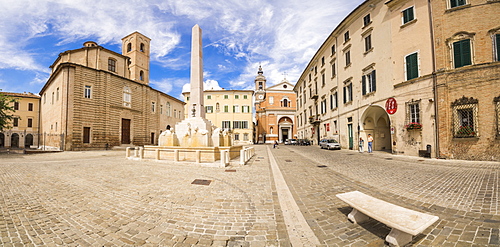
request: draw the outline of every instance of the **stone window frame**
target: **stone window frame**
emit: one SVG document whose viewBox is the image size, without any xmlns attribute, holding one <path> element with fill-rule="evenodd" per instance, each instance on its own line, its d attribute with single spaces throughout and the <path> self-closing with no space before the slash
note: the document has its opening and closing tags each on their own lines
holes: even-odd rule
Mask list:
<svg viewBox="0 0 500 247">
<path fill-rule="evenodd" d="M 171 115 L 171 106 L 170 102 L 167 102 L 166 105 L 166 114 L 169 118 Z"/>
<path fill-rule="evenodd" d="M 208 105 L 206 106 L 205 107 L 205 113 L 213 113 L 214 112 L 213 107 L 214 106 Z"/>
<path fill-rule="evenodd" d="M 412 100 L 405 102 L 406 114 L 406 124 L 413 123 L 418 123 L 422 124 L 422 118 L 421 120 L 422 113 L 421 100 L 413 100 L 412 98 Z M 414 114 L 413 111 L 416 106 L 417 110 Z M 412 116 L 415 114 L 417 116 Z"/>
<path fill-rule="evenodd" d="M 464 96 L 461 98 L 456 100 L 451 104 L 452 110 L 452 134 L 454 138 L 475 138 L 479 137 L 478 128 L 479 123 L 478 120 L 478 99 L 474 99 L 473 97 L 468 98 Z M 459 111 L 470 110 L 472 115 L 468 121 L 470 120 L 473 122 L 465 127 L 463 124 L 464 119 L 460 117 Z"/>
<path fill-rule="evenodd" d="M 500 61 L 500 28 L 498 28 L 496 29 L 490 30 L 489 33 L 492 40 L 493 52 L 492 57 L 493 61 L 497 61 L 496 62 Z"/>
<path fill-rule="evenodd" d="M 463 67 L 465 66 L 455 67 L 455 60 L 454 49 L 453 47 L 455 43 L 461 41 L 469 39 L 470 41 L 470 56 L 471 64 L 469 65 L 464 65 L 467 66 L 474 65 L 474 60 L 475 55 L 474 51 L 475 43 L 475 33 L 463 32 L 459 32 L 454 35 L 446 40 L 446 42 L 448 46 L 450 59 L 449 60 L 449 64 L 450 68 L 454 69 Z"/>
<path fill-rule="evenodd" d="M 132 97 L 132 93 L 130 89 L 130 87 L 126 86 L 123 89 L 123 106 L 126 107 L 131 108 Z"/>
<path fill-rule="evenodd" d="M 83 96 L 86 99 L 92 99 L 92 94 L 93 96 L 92 89 L 92 85 L 86 85 L 88 84 L 84 85 Z"/>
</svg>

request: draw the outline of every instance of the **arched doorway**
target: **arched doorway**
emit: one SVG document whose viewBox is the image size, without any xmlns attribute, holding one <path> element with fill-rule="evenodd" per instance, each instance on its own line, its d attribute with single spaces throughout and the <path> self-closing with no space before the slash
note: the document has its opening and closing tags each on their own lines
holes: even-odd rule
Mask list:
<svg viewBox="0 0 500 247">
<path fill-rule="evenodd" d="M 19 148 L 19 135 L 17 133 L 13 133 L 11 136 L 11 148 Z"/>
<path fill-rule="evenodd" d="M 287 139 L 289 139 L 293 138 L 293 124 L 292 120 L 288 117 L 281 117 L 278 123 L 279 127 L 279 142 L 283 142 Z"/>
<path fill-rule="evenodd" d="M 33 144 L 33 135 L 31 134 L 27 134 L 25 137 L 25 148 L 30 148 Z"/>
<path fill-rule="evenodd" d="M 376 105 L 372 105 L 365 110 L 360 120 L 360 131 L 359 136 L 363 138 L 366 142 L 368 134 L 372 135 L 374 139 L 373 144 L 373 150 L 384 151 L 392 151 L 390 127 L 390 118 L 383 107 Z"/>
<path fill-rule="evenodd" d="M 0 148 L 4 147 L 5 143 L 5 135 L 2 133 L 0 133 Z"/>
</svg>

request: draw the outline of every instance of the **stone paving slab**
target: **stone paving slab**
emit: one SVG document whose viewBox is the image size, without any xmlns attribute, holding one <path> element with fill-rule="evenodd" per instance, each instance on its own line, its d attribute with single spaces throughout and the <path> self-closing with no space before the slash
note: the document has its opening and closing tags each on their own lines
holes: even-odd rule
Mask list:
<svg viewBox="0 0 500 247">
<path fill-rule="evenodd" d="M 236 165 L 225 168 L 204 167 L 204 165 L 163 161 L 136 161 L 124 159 L 124 151 L 69 152 L 31 155 L 0 155 L 0 246 L 292 246 L 297 243 L 290 242 L 266 150 L 267 145 L 254 145 L 256 154 L 245 167 Z M 439 216 L 440 220 L 414 239 L 408 246 L 500 246 L 499 170 L 500 162 L 452 161 L 399 156 L 384 153 L 362 154 L 347 150 L 322 150 L 315 146 L 282 146 L 271 150 L 293 197 L 309 226 L 323 246 L 385 246 L 384 240 L 390 229 L 373 219 L 358 226 L 346 220 L 351 208 L 334 196 L 339 193 L 356 190 L 404 207 Z M 210 185 L 192 185 L 194 179 L 212 180 Z M 234 168 L 237 172 L 224 172 Z"/>
<path fill-rule="evenodd" d="M 125 160 L 124 151 L 102 151 L 98 152 L 68 152 L 56 154 L 12 155 L 0 157 L 0 184 L 2 188 L 0 200 L 0 245 L 95 246 L 274 246 L 287 242 L 287 236 L 283 232 L 282 216 L 274 214 L 280 211 L 270 173 L 269 162 L 264 158 L 247 166 L 233 167 L 237 172 L 225 172 L 226 168 L 203 167 L 196 164 L 160 162 L 146 162 Z M 209 186 L 191 184 L 195 179 L 212 180 Z"/>
<path fill-rule="evenodd" d="M 358 226 L 347 221 L 347 215 L 351 209 L 348 205 L 336 198 L 335 194 L 356 190 L 404 207 L 439 216 L 440 220 L 414 239 L 410 246 L 498 246 L 498 229 L 500 225 L 500 217 L 498 213 L 497 200 L 499 185 L 498 173 L 500 162 L 477 162 L 447 161 L 394 156 L 386 153 L 364 154 L 346 150 L 337 151 L 321 150 L 315 146 L 307 147 L 285 146 L 277 150 L 272 150 L 289 186 L 306 218 L 318 237 L 328 246 L 383 246 L 385 237 L 391 229 L 373 220 Z"/>
</svg>

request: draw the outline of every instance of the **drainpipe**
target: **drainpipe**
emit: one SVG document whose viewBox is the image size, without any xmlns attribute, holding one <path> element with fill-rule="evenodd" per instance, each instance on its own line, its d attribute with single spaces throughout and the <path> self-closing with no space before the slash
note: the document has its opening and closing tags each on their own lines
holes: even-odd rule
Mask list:
<svg viewBox="0 0 500 247">
<path fill-rule="evenodd" d="M 436 61 L 434 41 L 434 34 L 432 14 L 431 0 L 428 0 L 429 27 L 430 27 L 431 48 L 432 62 L 432 77 L 433 83 L 434 105 L 434 118 L 435 124 L 434 128 L 435 136 L 435 150 L 436 158 L 440 158 L 440 152 L 439 133 L 438 129 L 439 123 L 438 112 L 438 108 L 437 104 L 438 104 L 437 82 L 436 73 Z"/>
</svg>

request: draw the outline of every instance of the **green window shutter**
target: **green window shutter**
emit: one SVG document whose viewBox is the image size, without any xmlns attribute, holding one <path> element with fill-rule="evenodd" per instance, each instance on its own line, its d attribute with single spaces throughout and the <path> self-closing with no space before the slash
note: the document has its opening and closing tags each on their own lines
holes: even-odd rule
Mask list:
<svg viewBox="0 0 500 247">
<path fill-rule="evenodd" d="M 376 91 L 376 72 L 374 69 L 371 74 L 372 74 L 372 91 Z"/>
<path fill-rule="evenodd" d="M 455 68 L 457 68 L 472 64 L 471 59 L 470 38 L 465 40 L 458 41 L 454 43 L 453 42 L 454 56 L 454 60 Z"/>
<path fill-rule="evenodd" d="M 409 55 L 406 58 L 407 81 L 418 77 L 418 54 L 416 53 Z"/>
<path fill-rule="evenodd" d="M 362 95 L 366 95 L 366 77 L 364 74 L 362 77 Z"/>
</svg>

